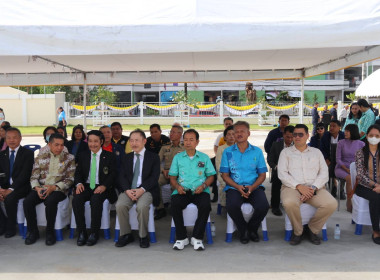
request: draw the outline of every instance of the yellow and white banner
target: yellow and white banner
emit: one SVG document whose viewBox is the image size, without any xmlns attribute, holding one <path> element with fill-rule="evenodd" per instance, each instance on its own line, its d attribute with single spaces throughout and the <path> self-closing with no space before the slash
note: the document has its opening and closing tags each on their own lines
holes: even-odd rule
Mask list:
<svg viewBox="0 0 380 280">
<path fill-rule="evenodd" d="M 283 106 L 277 106 L 269 105 L 268 103 L 267 107 L 273 110 L 278 111 L 283 111 L 291 109 L 298 105 L 298 103 L 294 103 L 294 104 Z"/>
<path fill-rule="evenodd" d="M 86 106 L 86 111 L 89 112 L 94 110 L 99 106 L 97 105 L 89 105 L 91 106 Z M 80 111 L 84 111 L 84 106 L 78 105 L 73 105 L 72 103 L 71 107 L 75 109 Z"/>
<path fill-rule="evenodd" d="M 144 103 L 145 106 L 152 109 L 160 111 L 166 111 L 172 109 L 176 109 L 178 106 L 178 104 L 162 105 L 156 105 Z"/>
<path fill-rule="evenodd" d="M 116 111 L 125 111 L 127 112 L 137 107 L 140 104 L 135 104 L 130 106 L 124 107 L 118 107 L 106 104 L 105 103 L 104 107 L 111 110 Z"/>
<path fill-rule="evenodd" d="M 258 104 L 254 104 L 245 106 L 235 106 L 227 104 L 225 104 L 224 107 L 227 111 L 234 115 L 245 115 L 251 112 L 255 109 Z"/>
</svg>

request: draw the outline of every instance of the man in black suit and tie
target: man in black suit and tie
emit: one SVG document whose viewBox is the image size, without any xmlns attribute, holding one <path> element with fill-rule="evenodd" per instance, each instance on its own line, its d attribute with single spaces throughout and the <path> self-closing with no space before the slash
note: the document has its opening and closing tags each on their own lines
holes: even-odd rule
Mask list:
<svg viewBox="0 0 380 280">
<path fill-rule="evenodd" d="M 278 177 L 277 171 L 277 167 L 279 159 L 280 154 L 283 149 L 289 147 L 293 144 L 293 138 L 294 126 L 286 126 L 284 130 L 284 139 L 278 142 L 273 143 L 269 154 L 267 158 L 268 165 L 272 168 L 271 183 L 272 181 L 271 196 L 271 203 L 272 213 L 277 216 L 281 216 L 282 212 L 280 209 L 280 192 L 282 184 Z"/>
<path fill-rule="evenodd" d="M 123 157 L 121 165 L 121 169 L 119 177 L 119 187 L 121 192 L 116 205 L 116 210 L 120 226 L 120 236 L 118 242 L 114 245 L 117 247 L 123 247 L 134 240 L 129 222 L 129 211 L 135 202 L 136 204 L 137 215 L 139 226 L 140 248 L 149 248 L 148 229 L 149 209 L 151 203 L 158 206 L 159 200 L 159 192 L 158 181 L 160 173 L 160 160 L 157 154 L 150 152 L 145 149 L 146 139 L 145 133 L 141 129 L 137 129 L 131 132 L 129 141 L 133 152 L 128 154 Z"/>
<path fill-rule="evenodd" d="M 86 244 L 91 247 L 96 244 L 99 237 L 103 207 L 103 203 L 105 199 L 109 199 L 110 203 L 114 203 L 117 197 L 114 188 L 114 179 L 117 173 L 116 164 L 116 156 L 110 152 L 102 150 L 102 145 L 104 142 L 104 136 L 99 130 L 93 130 L 88 133 L 88 144 L 90 151 L 85 151 L 80 154 L 78 158 L 78 163 L 75 174 L 74 183 L 76 187 L 72 203 L 77 227 L 78 234 L 77 245 L 82 246 Z M 84 206 L 86 201 L 90 201 L 91 209 L 91 233 L 89 239 L 87 236 L 84 211 Z"/>
<path fill-rule="evenodd" d="M 20 198 L 25 198 L 31 189 L 30 178 L 34 161 L 34 152 L 21 146 L 20 145 L 22 138 L 21 133 L 17 128 L 9 127 L 6 132 L 6 142 L 8 146 L 5 150 L 0 152 L 0 173 L 4 173 L 4 176 L 0 178 L 0 201 L 4 203 L 7 215 L 7 219 L 0 207 L 0 235 L 5 234 L 5 238 L 13 237 L 16 233 L 17 213 L 18 202 Z"/>
</svg>

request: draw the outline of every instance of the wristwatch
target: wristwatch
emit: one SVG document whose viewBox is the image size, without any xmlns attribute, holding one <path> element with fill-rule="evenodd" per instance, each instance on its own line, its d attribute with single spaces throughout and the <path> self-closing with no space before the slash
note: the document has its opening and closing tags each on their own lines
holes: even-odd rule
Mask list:
<svg viewBox="0 0 380 280">
<path fill-rule="evenodd" d="M 311 186 L 311 188 L 314 190 L 314 194 L 315 196 L 318 188 L 314 185 Z"/>
</svg>

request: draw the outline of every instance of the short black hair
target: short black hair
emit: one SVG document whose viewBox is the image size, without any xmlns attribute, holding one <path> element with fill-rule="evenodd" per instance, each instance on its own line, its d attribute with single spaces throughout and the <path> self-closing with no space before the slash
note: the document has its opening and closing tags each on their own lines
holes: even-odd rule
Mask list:
<svg viewBox="0 0 380 280">
<path fill-rule="evenodd" d="M 144 131 L 140 129 L 137 129 L 133 130 L 130 134 L 130 138 L 132 135 L 132 134 L 136 133 L 140 134 L 143 138 L 144 139 L 146 139 L 146 135 Z"/>
<path fill-rule="evenodd" d="M 43 133 L 43 137 L 46 143 L 47 143 L 46 138 L 46 134 L 48 130 L 53 130 L 54 132 L 54 134 L 59 132 L 58 131 L 54 126 L 48 126 L 44 129 Z"/>
<path fill-rule="evenodd" d="M 338 120 L 331 120 L 330 123 L 331 126 L 331 123 L 336 123 L 340 128 L 341 126 L 341 122 Z"/>
<path fill-rule="evenodd" d="M 199 133 L 194 129 L 189 129 L 185 131 L 183 135 L 184 138 L 186 134 L 189 133 L 194 133 L 196 137 L 196 140 L 199 140 Z"/>
<path fill-rule="evenodd" d="M 250 126 L 248 122 L 244 121 L 237 121 L 233 126 L 235 130 L 236 125 L 237 126 L 241 126 L 241 125 L 245 126 L 249 131 L 250 127 Z"/>
<path fill-rule="evenodd" d="M 114 122 L 111 124 L 111 128 L 114 126 L 119 126 L 122 130 L 122 126 L 120 122 Z"/>
<path fill-rule="evenodd" d="M 325 128 L 325 126 L 323 122 L 319 122 L 316 126 L 316 128 L 322 127 Z"/>
<path fill-rule="evenodd" d="M 11 126 L 10 122 L 8 121 L 3 121 L 1 124 L 1 126 L 5 126 L 6 125 Z"/>
<path fill-rule="evenodd" d="M 6 131 L 10 128 L 12 127 L 9 125 L 5 125 L 0 128 L 4 129 Z"/>
<path fill-rule="evenodd" d="M 370 108 L 370 106 L 368 102 L 366 101 L 368 100 L 363 99 L 359 99 L 357 102 L 358 105 L 366 108 Z"/>
<path fill-rule="evenodd" d="M 22 137 L 21 132 L 18 128 L 9 126 L 5 126 L 1 127 L 6 131 L 6 133 L 13 131 L 17 132 L 18 133 L 21 138 L 21 135 Z"/>
<path fill-rule="evenodd" d="M 226 117 L 225 119 L 224 117 L 223 123 L 224 123 L 229 120 L 230 122 L 231 120 L 233 124 L 233 119 L 230 117 Z"/>
<path fill-rule="evenodd" d="M 297 125 L 293 128 L 296 129 L 304 129 L 306 134 L 308 134 L 308 127 L 304 124 L 295 124 Z"/>
<path fill-rule="evenodd" d="M 226 128 L 223 133 L 224 139 L 226 137 L 229 130 L 233 130 L 233 126 L 230 126 Z"/>
<path fill-rule="evenodd" d="M 54 133 L 50 135 L 49 139 L 49 143 L 51 143 L 55 140 L 53 139 L 60 139 L 64 141 L 65 141 L 65 139 L 61 134 L 57 133 Z"/>
<path fill-rule="evenodd" d="M 180 130 L 181 134 L 183 133 L 183 127 L 179 125 L 172 125 L 172 128 L 176 128 Z"/>
<path fill-rule="evenodd" d="M 82 137 L 81 140 L 85 140 L 86 138 L 83 127 L 83 125 L 77 125 L 73 127 L 72 132 L 71 139 L 74 140 L 75 140 L 75 135 L 74 137 L 75 131 L 79 129 L 82 133 Z"/>
<path fill-rule="evenodd" d="M 338 105 L 338 102 L 334 102 L 333 105 L 333 106 Z"/>
<path fill-rule="evenodd" d="M 319 105 L 319 102 L 315 102 L 314 105 Z"/>
<path fill-rule="evenodd" d="M 89 136 L 92 135 L 99 137 L 100 141 L 101 141 L 101 145 L 103 145 L 105 140 L 104 136 L 102 132 L 98 130 L 92 130 L 88 132 L 87 135 L 87 139 L 89 139 Z"/>
<path fill-rule="evenodd" d="M 282 120 L 280 119 L 285 118 L 289 121 L 290 121 L 290 119 L 289 115 L 285 114 L 283 114 L 279 116 L 279 120 Z"/>
<path fill-rule="evenodd" d="M 99 130 L 100 131 L 105 128 L 107 128 L 111 129 L 111 127 L 107 125 L 104 125 L 100 127 Z"/>
<path fill-rule="evenodd" d="M 350 132 L 350 140 L 359 140 L 360 138 L 359 130 L 357 125 L 355 124 L 349 124 L 345 127 L 345 131 L 346 130 Z"/>
<path fill-rule="evenodd" d="M 150 129 L 154 128 L 155 127 L 159 130 L 161 131 L 161 128 L 159 124 L 155 123 L 151 125 L 150 124 Z"/>
<path fill-rule="evenodd" d="M 287 126 L 284 128 L 284 134 L 287 132 L 293 133 L 294 131 L 294 129 L 295 127 L 291 125 Z"/>
</svg>

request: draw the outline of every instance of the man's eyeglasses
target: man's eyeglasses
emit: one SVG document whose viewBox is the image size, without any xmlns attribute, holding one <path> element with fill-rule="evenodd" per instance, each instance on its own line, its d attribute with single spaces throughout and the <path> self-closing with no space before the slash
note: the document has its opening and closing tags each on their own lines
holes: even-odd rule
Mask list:
<svg viewBox="0 0 380 280">
<path fill-rule="evenodd" d="M 293 133 L 293 137 L 296 137 L 294 138 L 299 137 L 301 138 L 304 137 L 305 134 L 303 133 Z"/>
<path fill-rule="evenodd" d="M 319 127 L 315 130 L 324 130 L 324 127 Z"/>
</svg>

